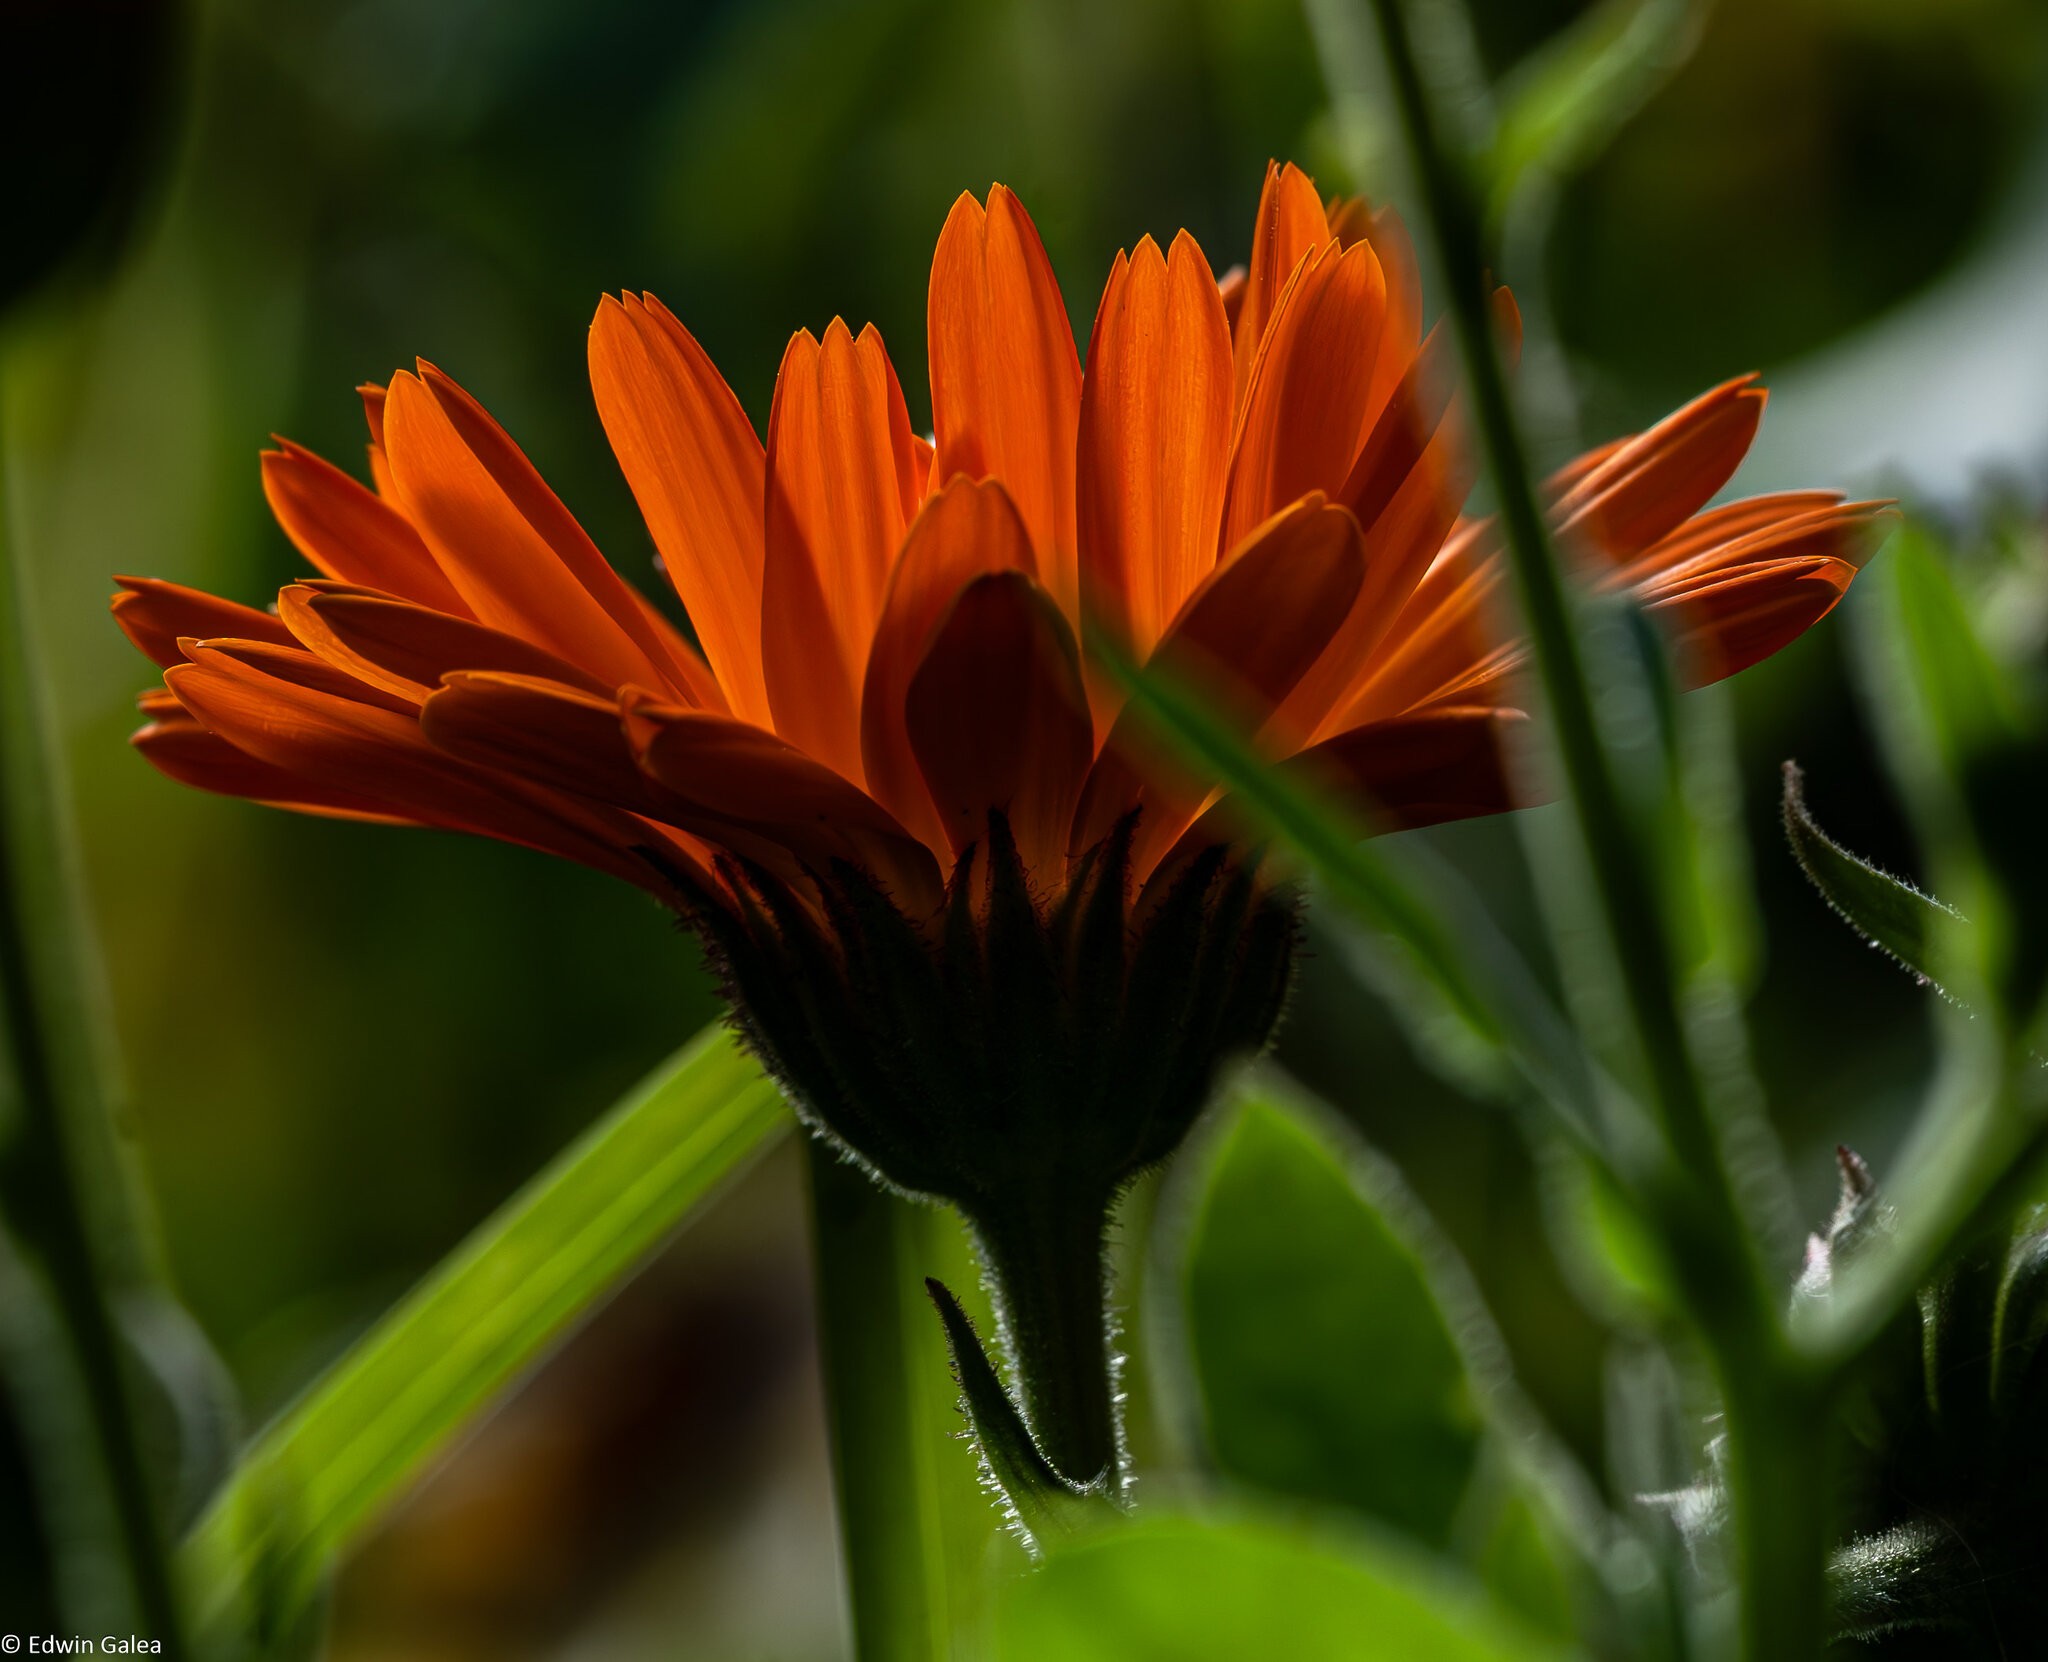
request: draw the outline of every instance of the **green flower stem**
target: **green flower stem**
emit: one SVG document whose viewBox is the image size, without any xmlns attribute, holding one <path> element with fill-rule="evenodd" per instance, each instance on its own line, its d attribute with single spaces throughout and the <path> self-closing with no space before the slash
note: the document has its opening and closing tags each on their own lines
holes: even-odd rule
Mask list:
<svg viewBox="0 0 2048 1662">
<path fill-rule="evenodd" d="M 1107 1304 L 1105 1249 L 1108 1203 L 1054 1194 L 1043 1207 L 977 1217 L 973 1224 L 992 1280 L 1002 1338 L 1024 1419 L 1042 1454 L 1060 1476 L 1078 1488 L 1104 1487 L 1113 1496 L 1122 1492 L 1124 1445 Z"/>
<path fill-rule="evenodd" d="M 1829 1623 L 1826 1563 L 1834 1538 L 1834 1435 L 1825 1382 L 1782 1359 L 1739 1357 L 1719 1370 L 1729 1436 L 1727 1473 L 1732 1505 L 1740 1598 L 1740 1654 L 1745 1662 L 1812 1662 L 1826 1652 Z"/>
<path fill-rule="evenodd" d="M 52 1306 L 83 1396 L 92 1448 L 74 1452 L 65 1480 L 102 1485 L 112 1538 L 102 1548 L 121 1565 L 138 1628 L 160 1642 L 167 1657 L 185 1653 L 161 1518 L 139 1435 L 130 1368 L 107 1295 L 110 1282 L 140 1283 L 148 1264 L 127 1207 L 127 1175 L 100 1094 L 103 1061 L 85 969 L 89 950 L 75 905 L 61 778 L 50 742 L 34 645 L 28 574 L 13 553 L 7 494 L 0 488 L 0 1204 L 13 1245 Z"/>
<path fill-rule="evenodd" d="M 972 1458 L 957 1437 L 961 1424 L 943 1334 L 923 1290 L 927 1273 L 958 1275 L 936 1244 L 952 1220 L 889 1194 L 818 1139 L 808 1136 L 815 1275 L 827 1409 L 857 1662 L 943 1662 L 970 1611 L 973 1572 L 993 1514 L 974 1482 Z"/>
</svg>

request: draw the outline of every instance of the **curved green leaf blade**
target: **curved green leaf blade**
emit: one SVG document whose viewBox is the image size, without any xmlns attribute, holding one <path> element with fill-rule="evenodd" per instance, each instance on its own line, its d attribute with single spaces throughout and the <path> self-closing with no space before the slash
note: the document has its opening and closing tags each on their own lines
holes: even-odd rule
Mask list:
<svg viewBox="0 0 2048 1662">
<path fill-rule="evenodd" d="M 1319 1136 L 1268 1097 L 1248 1100 L 1214 1153 L 1188 1244 L 1185 1274 L 1187 1336 L 1211 1448 L 1222 1470 L 1276 1492 L 1351 1507 L 1439 1549 L 1447 1546 L 1478 1461 L 1485 1427 L 1460 1348 L 1414 1248 L 1396 1233 Z"/>
<path fill-rule="evenodd" d="M 1842 849 L 1819 828 L 1804 799 L 1803 770 L 1788 760 L 1783 769 L 1782 817 L 1795 859 L 1832 909 L 1868 942 L 1888 954 L 1922 981 L 1946 992 L 1949 984 L 1942 944 L 1943 935 L 1962 920 L 1953 909 Z"/>
<path fill-rule="evenodd" d="M 708 1195 L 791 1123 L 777 1090 L 723 1027 L 707 1030 L 646 1080 L 484 1224 L 256 1441 L 186 1543 L 183 1556 L 195 1612 L 216 1633 L 238 1621 L 262 1643 L 288 1630 L 317 1592 L 328 1564 L 567 1330 L 640 1265 Z"/>
<path fill-rule="evenodd" d="M 1134 1524 L 1055 1546 L 1038 1572 L 1011 1583 L 996 1611 L 994 1655 L 1002 1662 L 1240 1662 L 1253 1658 L 1286 1658 L 1293 1662 L 1386 1662 L 1397 1657 L 1455 1662 L 1560 1662 L 1564 1654 L 1515 1625 L 1446 1567 L 1370 1538 L 1328 1535 L 1252 1520 L 1212 1521 L 1158 1514 Z"/>
</svg>

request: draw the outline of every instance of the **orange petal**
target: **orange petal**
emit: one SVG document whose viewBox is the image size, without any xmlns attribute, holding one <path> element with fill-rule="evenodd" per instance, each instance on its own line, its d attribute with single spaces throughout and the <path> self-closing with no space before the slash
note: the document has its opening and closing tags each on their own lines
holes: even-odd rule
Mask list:
<svg viewBox="0 0 2048 1662">
<path fill-rule="evenodd" d="M 821 344 L 805 330 L 793 337 L 782 361 L 769 425 L 767 535 L 759 648 L 777 732 L 848 779 L 862 780 L 858 692 L 890 570 L 918 501 L 916 461 L 904 402 L 879 334 L 869 326 L 857 340 L 835 319 Z"/>
<path fill-rule="evenodd" d="M 166 671 L 166 681 L 199 722 L 241 751 L 329 792 L 381 802 L 399 817 L 522 844 L 604 870 L 666 896 L 669 884 L 635 849 L 647 843 L 648 828 L 630 815 L 573 802 L 506 776 L 485 773 L 443 754 L 426 741 L 412 715 L 364 704 L 270 674 L 266 668 L 214 648 L 194 645 L 192 662 Z"/>
<path fill-rule="evenodd" d="M 1447 333 L 1440 327 L 1431 333 L 1377 420 L 1347 478 L 1339 500 L 1352 509 L 1366 530 L 1367 576 L 1352 610 L 1313 670 L 1296 689 L 1282 715 L 1281 726 L 1306 738 L 1327 735 L 1354 721 L 1346 712 L 1377 672 L 1384 651 L 1400 651 L 1398 618 L 1452 533 L 1474 478 L 1476 459 L 1465 431 Z M 1502 289 L 1495 301 L 1504 332 L 1517 322 Z"/>
<path fill-rule="evenodd" d="M 890 582 L 867 661 L 861 700 L 861 746 L 867 790 L 938 855 L 951 849 L 948 834 L 920 772 L 905 724 L 905 701 L 912 676 L 923 659 L 934 631 L 967 581 L 987 572 L 1010 570 L 1036 575 L 1029 538 L 1016 508 L 1000 483 L 957 476 L 928 502 L 908 532 Z"/>
<path fill-rule="evenodd" d="M 1487 659 L 1505 633 L 1490 613 L 1505 577 L 1497 525 L 1490 519 L 1462 527 L 1445 546 L 1402 608 L 1341 708 L 1321 726 L 1326 729 L 1350 728 L 1389 720 L 1439 698 Z"/>
<path fill-rule="evenodd" d="M 1747 452 L 1762 417 L 1766 394 L 1751 375 L 1724 383 L 1625 444 L 1583 474 L 1555 505 L 1559 540 L 1594 550 L 1619 564 L 1631 560 L 1689 519 L 1728 481 Z"/>
<path fill-rule="evenodd" d="M 1234 353 L 1234 406 L 1242 407 L 1268 326 L 1287 286 L 1302 262 L 1333 243 L 1325 212 L 1312 180 L 1290 162 L 1284 165 L 1269 161 L 1259 204 L 1244 291 L 1235 322 Z"/>
<path fill-rule="evenodd" d="M 760 663 L 765 467 L 763 446 L 727 384 L 689 332 L 652 296 L 603 300 L 590 328 L 589 368 L 599 415 L 685 610 L 735 715 L 764 724 L 771 718 Z"/>
<path fill-rule="evenodd" d="M 1336 203 L 1328 212 L 1331 234 L 1346 248 L 1363 241 L 1371 246 L 1380 263 L 1387 291 L 1387 316 L 1365 401 L 1369 425 L 1391 396 L 1420 348 L 1423 298 L 1420 271 L 1411 238 L 1398 212 L 1390 206 L 1374 210 L 1363 197 L 1355 197 Z"/>
<path fill-rule="evenodd" d="M 111 609 L 115 620 L 134 645 L 160 667 L 185 661 L 177 643 L 181 637 L 233 636 L 289 646 L 293 638 L 283 622 L 274 615 L 171 582 L 121 575 L 114 579 L 124 591 L 113 598 Z"/>
<path fill-rule="evenodd" d="M 469 611 L 404 513 L 329 463 L 287 440 L 280 450 L 261 453 L 262 485 L 275 517 L 295 546 L 315 567 L 329 577 L 375 588 L 448 612 L 465 614 Z"/>
<path fill-rule="evenodd" d="M 1634 588 L 1649 613 L 1670 627 L 1679 671 L 1689 686 L 1705 685 L 1742 670 L 1783 648 L 1832 610 L 1856 574 L 1895 524 L 1896 514 L 1883 503 L 1842 503 L 1801 513 L 1698 554 L 1681 567 L 1665 569 Z"/>
<path fill-rule="evenodd" d="M 282 590 L 279 610 L 300 642 L 314 653 L 357 678 L 415 703 L 423 702 L 449 671 L 496 670 L 543 677 L 580 686 L 611 701 L 612 689 L 567 662 L 521 638 L 399 600 L 358 592 L 322 592 L 307 584 Z"/>
<path fill-rule="evenodd" d="M 899 905 L 914 918 L 930 914 L 942 901 L 939 869 L 930 852 L 877 803 L 845 779 L 766 730 L 717 715 L 659 703 L 629 692 L 623 704 L 624 727 L 642 766 L 661 784 L 712 816 L 744 825 L 783 845 L 803 864 L 823 873 L 836 861 L 847 861 L 869 871 L 891 890 Z"/>
<path fill-rule="evenodd" d="M 406 511 L 476 618 L 490 627 L 531 640 L 607 683 L 677 687 L 687 679 L 665 656 L 637 601 L 504 431 L 447 377 L 424 363 L 419 377 L 400 374 L 389 387 L 384 423 L 393 476 Z"/>
<path fill-rule="evenodd" d="M 422 730 L 435 745 L 460 759 L 519 775 L 545 785 L 652 815 L 667 794 L 640 766 L 622 727 L 618 695 L 535 675 L 497 671 L 454 671 L 428 698 L 419 718 Z"/>
<path fill-rule="evenodd" d="M 1363 578 L 1364 558 L 1358 526 L 1350 514 L 1313 495 L 1276 516 L 1197 588 L 1162 639 L 1150 665 L 1201 690 L 1215 708 L 1257 741 L 1347 614 Z M 1135 807 L 1144 810 L 1133 851 L 1133 871 L 1140 880 L 1185 828 L 1207 791 L 1154 753 L 1140 723 L 1127 710 L 1111 732 L 1084 788 L 1069 852 L 1077 856 L 1105 836 Z"/>
<path fill-rule="evenodd" d="M 1668 626 L 1681 679 L 1690 687 L 1708 685 L 1751 666 L 1787 646 L 1835 607 L 1858 569 L 1847 561 L 1817 557 L 1805 560 L 1772 562 L 1717 575 L 1712 581 L 1651 602 L 1645 609 Z"/>
<path fill-rule="evenodd" d="M 1339 733 L 1283 766 L 1333 792 L 1378 831 L 1405 829 L 1503 811 L 1515 806 L 1504 749 L 1527 719 L 1519 709 L 1492 707 L 1441 707 Z"/>
<path fill-rule="evenodd" d="M 321 816 L 397 824 L 414 823 L 394 814 L 381 800 L 323 787 L 247 755 L 185 714 L 180 705 L 178 719 L 155 720 L 132 735 L 130 743 L 163 774 L 177 783 L 217 794 L 248 799 L 270 806 Z"/>
<path fill-rule="evenodd" d="M 1081 407 L 1079 449 L 1079 529 L 1082 588 L 1090 611 L 1142 659 L 1190 592 L 1214 564 L 1231 427 L 1231 361 L 1228 329 L 1216 284 L 1198 245 L 1183 231 L 1164 259 L 1150 237 L 1142 240 L 1128 262 L 1120 255 L 1104 295 L 1091 339 Z"/>
<path fill-rule="evenodd" d="M 202 641 L 184 637 L 178 644 L 187 661 L 232 662 L 257 671 L 277 681 L 330 697 L 410 717 L 413 702 L 366 682 L 303 649 L 296 642 L 284 647 L 267 642 L 218 637 Z"/>
<path fill-rule="evenodd" d="M 1518 708 L 1446 706 L 1346 731 L 1277 766 L 1279 774 L 1325 796 L 1348 811 L 1362 828 L 1380 834 L 1496 813 L 1529 804 L 1514 788 L 1507 754 L 1528 719 Z M 1205 847 L 1260 840 L 1265 833 L 1227 796 L 1204 813 L 1159 864 L 1160 880 Z"/>
<path fill-rule="evenodd" d="M 619 698 L 539 676 L 487 671 L 463 671 L 450 674 L 428 699 L 419 717 L 423 733 L 440 749 L 461 760 L 507 773 L 547 788 L 623 809 L 654 823 L 665 858 L 680 851 L 683 869 L 707 887 L 714 850 L 697 832 L 726 829 L 705 824 L 708 817 L 670 792 L 641 768 L 623 727 Z M 738 851 L 760 863 L 777 864 L 784 880 L 800 880 L 802 873 L 771 844 L 742 835 Z"/>
<path fill-rule="evenodd" d="M 1256 360 L 1237 420 L 1222 528 L 1222 547 L 1231 548 L 1271 515 L 1313 490 L 1334 496 L 1345 483 L 1364 437 L 1372 370 L 1386 318 L 1386 291 L 1376 256 L 1367 244 L 1339 252 L 1333 244 L 1301 267 L 1279 303 Z"/>
<path fill-rule="evenodd" d="M 933 476 L 945 482 L 957 473 L 1002 479 L 1031 536 L 1042 580 L 1072 619 L 1078 604 L 1075 520 L 1075 464 L 1081 373 L 1066 308 L 1036 229 L 1014 195 L 999 185 L 991 187 L 986 211 L 967 193 L 955 201 L 934 255 L 928 310 L 930 372 L 936 447 Z"/>
<path fill-rule="evenodd" d="M 1063 876 L 1067 838 L 1079 792 L 1093 756 L 1093 732 L 1074 639 L 1064 617 L 1034 581 L 1022 572 L 1004 571 L 975 578 L 962 590 L 910 682 L 905 720 L 916 758 L 956 853 L 988 838 L 991 811 L 1004 813 L 1027 871 L 1039 883 L 1052 884 Z"/>
<path fill-rule="evenodd" d="M 1812 493 L 1788 493 L 1735 504 L 1703 516 L 1658 546 L 1656 564 L 1642 563 L 1628 587 L 1641 599 L 1652 601 L 1712 582 L 1729 571 L 1776 561 L 1794 561 L 1817 557 L 1840 561 L 1860 570 L 1898 518 L 1891 504 L 1877 501 L 1849 502 L 1831 498 L 1812 504 Z M 1667 546 L 1684 551 L 1678 560 L 1662 557 Z"/>
<path fill-rule="evenodd" d="M 1744 543 L 1759 533 L 1783 531 L 1786 527 L 1807 523 L 1810 515 L 1821 514 L 1851 522 L 1867 518 L 1883 505 L 1870 503 L 1846 503 L 1838 493 L 1817 491 L 1775 493 L 1742 500 L 1698 514 L 1629 562 L 1603 574 L 1602 588 L 1638 585 L 1669 575 L 1681 574 L 1709 557 L 1724 561 L 1732 550 L 1739 564 Z"/>
<path fill-rule="evenodd" d="M 385 446 L 384 424 L 387 390 L 383 384 L 367 382 L 359 385 L 356 389 L 362 401 L 366 422 L 370 435 L 370 446 L 381 452 Z"/>
</svg>

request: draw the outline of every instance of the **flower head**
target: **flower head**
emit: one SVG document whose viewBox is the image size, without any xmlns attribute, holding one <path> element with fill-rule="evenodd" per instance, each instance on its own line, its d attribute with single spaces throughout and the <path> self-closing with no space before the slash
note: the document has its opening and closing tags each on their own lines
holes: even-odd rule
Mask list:
<svg viewBox="0 0 2048 1662">
<path fill-rule="evenodd" d="M 1386 826 L 1415 826 L 1511 806 L 1500 740 L 1515 721 L 1520 648 L 1492 603 L 1502 567 L 1492 524 L 1460 517 L 1473 470 L 1441 331 L 1425 332 L 1416 263 L 1397 218 L 1320 196 L 1294 167 L 1269 169 L 1245 270 L 1219 278 L 1190 235 L 1117 256 L 1082 364 L 1050 263 L 1023 206 L 1002 187 L 956 202 L 936 247 L 928 306 L 932 439 L 920 437 L 877 331 L 798 332 L 784 353 L 764 443 L 696 340 L 652 297 L 605 298 L 589 333 L 596 408 L 696 637 L 694 645 L 617 575 L 511 438 L 452 379 L 427 363 L 365 392 L 373 489 L 288 442 L 263 456 L 264 485 L 282 528 L 316 571 L 262 611 L 155 580 L 123 579 L 114 614 L 166 674 L 135 743 L 174 779 L 300 811 L 474 831 L 566 856 L 638 883 L 700 924 L 757 1044 L 817 1121 L 904 1187 L 950 1195 L 986 1221 L 1026 1167 L 1087 1190 L 1085 1229 L 1129 1171 L 1169 1149 L 1198 1107 L 1222 1050 L 1261 1042 L 1280 1007 L 1292 918 L 1246 874 L 1209 790 L 1148 758 L 1081 626 L 1085 616 L 1128 656 L 1193 677 L 1263 751 L 1356 796 Z M 1561 543 L 1668 625 L 1685 675 L 1712 681 L 1774 652 L 1831 609 L 1871 546 L 1877 508 L 1803 491 L 1707 509 L 1755 435 L 1765 394 L 1745 378 L 1575 462 L 1549 484 Z"/>
<path fill-rule="evenodd" d="M 319 575 L 287 586 L 268 613 L 155 580 L 123 579 L 114 614 L 167 675 L 136 744 L 173 778 L 299 810 L 472 830 L 566 854 L 675 899 L 677 882 L 717 893 L 720 855 L 734 855 L 805 890 L 837 861 L 868 871 L 913 918 L 934 916 L 948 878 L 1000 809 L 1040 896 L 1057 897 L 1084 856 L 1134 812 L 1133 881 L 1207 845 L 1199 788 L 1175 789 L 1119 729 L 1116 690 L 1087 657 L 1084 613 L 1138 658 L 1186 665 L 1274 756 L 1311 758 L 1397 826 L 1509 807 L 1497 736 L 1513 720 L 1519 651 L 1488 604 L 1501 572 L 1492 523 L 1459 518 L 1472 470 L 1438 331 L 1424 336 L 1416 265 L 1396 218 L 1322 200 L 1292 166 L 1269 169 L 1247 269 L 1218 280 L 1191 236 L 1117 257 L 1098 309 L 1084 373 L 1044 248 L 1014 195 L 959 199 L 938 242 L 929 305 L 933 441 L 919 437 L 877 331 L 798 332 L 785 352 L 764 445 L 695 339 L 652 297 L 605 299 L 590 332 L 597 409 L 696 635 L 695 647 L 616 574 L 509 436 L 451 379 L 428 363 L 365 391 L 374 491 L 290 442 L 264 455 L 264 486 L 283 529 Z M 1719 387 L 1648 432 L 1594 450 L 1551 481 L 1559 537 L 1669 624 L 1691 680 L 1714 680 L 1772 653 L 1830 610 L 1870 547 L 1879 510 L 1815 491 L 1777 494 L 1703 512 L 1754 437 L 1765 396 L 1747 377 Z"/>
</svg>

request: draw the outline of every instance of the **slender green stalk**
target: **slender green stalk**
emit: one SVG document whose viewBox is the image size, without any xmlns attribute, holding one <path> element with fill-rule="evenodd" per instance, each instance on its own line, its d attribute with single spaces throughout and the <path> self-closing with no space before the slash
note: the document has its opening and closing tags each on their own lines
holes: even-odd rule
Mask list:
<svg viewBox="0 0 2048 1662">
<path fill-rule="evenodd" d="M 115 1277 L 136 1278 L 139 1264 L 126 1262 L 123 1178 L 100 1096 L 102 1060 L 82 971 L 88 957 L 72 895 L 60 773 L 50 741 L 34 644 L 28 573 L 13 551 L 7 495 L 0 489 L 0 1053 L 0 1201 L 15 1248 L 48 1296 L 75 1368 L 93 1447 L 88 1461 L 105 1487 L 113 1539 L 105 1545 L 121 1564 L 140 1631 L 159 1640 L 167 1657 L 185 1653 L 160 1511 L 140 1439 L 128 1361 L 106 1290 Z"/>
<path fill-rule="evenodd" d="M 1825 1653 L 1828 1634 L 1827 1556 L 1833 1543 L 1833 1429 L 1823 1382 L 1792 1367 L 1739 1354 L 1724 1361 L 1719 1375 L 1729 1432 L 1726 1472 L 1735 1523 L 1736 1570 L 1740 1592 L 1740 1653 L 1745 1662 L 1812 1662 Z"/>
<path fill-rule="evenodd" d="M 940 1273 L 959 1284 L 962 1248 L 943 1237 L 952 1220 L 887 1193 L 816 1138 L 808 1138 L 815 1272 L 825 1390 L 857 1662 L 941 1662 L 951 1655 L 955 1634 L 971 1619 L 973 1574 L 994 1513 L 975 1485 L 973 1459 L 957 1435 L 962 1427 L 941 1326 L 925 1296 L 924 1277 Z"/>
<path fill-rule="evenodd" d="M 1803 1389 L 1783 1343 L 1775 1293 L 1740 1207 L 1688 1040 L 1664 917 L 1648 854 L 1632 831 L 1615 770 L 1602 739 L 1572 603 L 1532 478 L 1493 335 L 1480 190 L 1464 145 L 1448 131 L 1422 76 L 1404 0 L 1371 0 L 1389 87 L 1398 111 L 1466 373 L 1471 412 L 1487 468 L 1569 804 L 1669 1159 L 1646 1178 L 1650 1210 L 1724 1384 L 1742 1584 L 1744 1653 L 1749 1662 L 1811 1662 L 1824 1635 L 1826 1499 L 1813 1474 L 1792 1459 L 1818 1438 L 1818 1396 Z"/>
<path fill-rule="evenodd" d="M 1667 1179 L 1666 1217 L 1686 1238 L 1684 1257 L 1697 1272 L 1702 1322 L 1747 1322 L 1774 1302 L 1738 1207 L 1686 1037 L 1659 898 L 1650 865 L 1631 830 L 1614 769 L 1601 738 L 1574 611 L 1540 504 L 1496 348 L 1478 189 L 1467 165 L 1439 122 L 1413 47 L 1404 0 L 1372 0 L 1386 68 L 1408 144 L 1450 316 L 1462 353 L 1473 420 L 1495 493 L 1506 548 L 1569 801 L 1651 1090 L 1677 1170 Z"/>
</svg>

